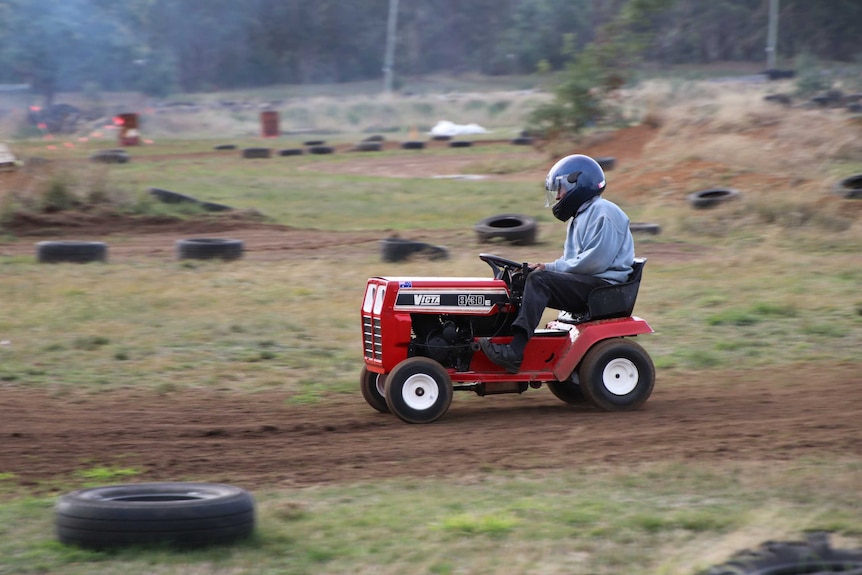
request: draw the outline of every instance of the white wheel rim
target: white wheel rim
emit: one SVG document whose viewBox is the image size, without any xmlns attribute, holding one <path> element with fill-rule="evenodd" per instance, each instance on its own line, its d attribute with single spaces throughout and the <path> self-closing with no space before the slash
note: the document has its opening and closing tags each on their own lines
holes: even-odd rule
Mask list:
<svg viewBox="0 0 862 575">
<path fill-rule="evenodd" d="M 622 396 L 626 395 L 634 391 L 638 384 L 639 378 L 638 369 L 632 361 L 624 358 L 616 358 L 608 363 L 605 367 L 602 374 L 602 382 L 605 388 L 613 395 Z"/>
<path fill-rule="evenodd" d="M 375 381 L 375 387 L 377 392 L 381 397 L 385 397 L 385 376 L 377 374 Z"/>
<path fill-rule="evenodd" d="M 410 409 L 419 410 L 425 410 L 431 408 L 437 400 L 439 393 L 438 384 L 434 378 L 424 373 L 420 373 L 408 377 L 403 386 L 401 392 L 403 401 Z"/>
</svg>

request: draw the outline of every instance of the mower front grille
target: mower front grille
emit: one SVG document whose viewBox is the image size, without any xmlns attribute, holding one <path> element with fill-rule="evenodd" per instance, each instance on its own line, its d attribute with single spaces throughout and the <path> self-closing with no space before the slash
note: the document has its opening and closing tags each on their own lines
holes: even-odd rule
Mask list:
<svg viewBox="0 0 862 575">
<path fill-rule="evenodd" d="M 366 358 L 378 361 L 382 361 L 382 345 L 381 336 L 382 338 L 381 322 L 380 318 L 374 318 L 370 316 L 363 316 L 363 327 L 364 349 L 364 354 Z"/>
</svg>

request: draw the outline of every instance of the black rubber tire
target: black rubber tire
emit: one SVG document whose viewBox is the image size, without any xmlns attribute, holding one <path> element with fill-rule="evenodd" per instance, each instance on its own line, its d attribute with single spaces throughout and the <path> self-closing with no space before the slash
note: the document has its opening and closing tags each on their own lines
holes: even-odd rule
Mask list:
<svg viewBox="0 0 862 575">
<path fill-rule="evenodd" d="M 653 391 L 655 380 L 655 367 L 650 357 L 640 345 L 628 339 L 620 338 L 612 338 L 597 342 L 585 355 L 578 369 L 578 375 L 581 387 L 586 397 L 597 407 L 605 411 L 626 411 L 638 408 L 647 400 Z M 620 384 L 615 390 L 611 388 Z"/>
<path fill-rule="evenodd" d="M 497 239 L 517 245 L 531 245 L 536 242 L 537 226 L 535 219 L 529 216 L 518 214 L 506 214 L 492 215 L 481 220 L 474 226 L 479 242 L 485 242 Z"/>
<path fill-rule="evenodd" d="M 568 404 L 575 405 L 589 403 L 589 399 L 585 395 L 580 385 L 577 377 L 577 373 L 573 373 L 571 377 L 565 381 L 548 382 L 547 384 L 549 389 L 553 395 L 562 401 Z"/>
<path fill-rule="evenodd" d="M 360 374 L 360 389 L 363 397 L 369 406 L 382 413 L 391 413 L 386 401 L 385 394 L 385 384 L 386 376 L 368 370 L 364 365 Z"/>
<path fill-rule="evenodd" d="M 847 199 L 862 199 L 862 174 L 857 174 L 843 179 L 839 182 L 835 184 L 833 192 Z"/>
<path fill-rule="evenodd" d="M 234 150 L 238 147 L 237 146 L 232 144 L 224 144 L 220 145 L 217 145 L 213 148 L 216 150 Z"/>
<path fill-rule="evenodd" d="M 242 257 L 244 250 L 244 243 L 242 240 L 222 238 L 193 238 L 177 240 L 176 244 L 177 254 L 180 259 L 221 259 L 226 261 L 238 259 Z"/>
<path fill-rule="evenodd" d="M 386 138 L 382 135 L 372 135 L 363 139 L 364 142 L 383 142 Z"/>
<path fill-rule="evenodd" d="M 303 145 L 308 146 L 321 146 L 326 144 L 325 140 L 309 140 L 304 142 L 303 141 Z"/>
<path fill-rule="evenodd" d="M 471 147 L 474 143 L 471 141 L 457 140 L 456 141 L 452 141 L 449 143 L 449 147 L 454 148 L 460 148 Z"/>
<path fill-rule="evenodd" d="M 61 263 L 65 262 L 76 263 L 103 262 L 107 261 L 107 246 L 104 242 L 86 241 L 42 241 L 37 243 L 37 260 L 41 263 Z"/>
<path fill-rule="evenodd" d="M 699 209 L 711 208 L 722 203 L 738 198 L 740 194 L 737 189 L 727 188 L 711 188 L 709 189 L 701 190 L 693 193 L 688 196 L 688 200 L 692 207 Z"/>
<path fill-rule="evenodd" d="M 382 146 L 380 142 L 376 141 L 364 141 L 357 144 L 353 149 L 354 151 L 365 152 L 378 152 L 382 150 Z"/>
<path fill-rule="evenodd" d="M 803 542 L 778 542 L 768 541 L 763 543 L 756 549 L 737 552 L 725 563 L 713 566 L 701 572 L 701 575 L 791 575 L 840 573 L 844 575 L 862 575 L 862 549 L 840 550 L 831 548 L 827 534 L 821 532 L 807 533 L 807 540 Z"/>
<path fill-rule="evenodd" d="M 211 212 L 219 212 L 230 211 L 234 209 L 226 205 L 213 202 L 200 202 L 200 207 L 205 210 Z"/>
<path fill-rule="evenodd" d="M 514 145 L 533 145 L 533 139 L 528 136 L 522 136 L 512 139 L 511 142 Z"/>
<path fill-rule="evenodd" d="M 447 371 L 437 362 L 427 357 L 411 357 L 401 362 L 387 375 L 385 383 L 385 398 L 390 411 L 407 423 L 431 423 L 444 415 L 450 406 L 453 395 L 453 386 Z"/>
<path fill-rule="evenodd" d="M 659 224 L 651 223 L 637 223 L 633 222 L 629 225 L 631 233 L 639 233 L 651 235 L 656 235 L 660 234 L 661 228 Z"/>
<path fill-rule="evenodd" d="M 409 150 L 419 150 L 425 148 L 425 142 L 421 141 L 406 141 L 401 143 L 401 148 Z"/>
<path fill-rule="evenodd" d="M 270 148 L 258 147 L 253 147 L 249 148 L 242 149 L 242 157 L 246 159 L 267 159 L 271 157 L 272 151 Z"/>
<path fill-rule="evenodd" d="M 171 204 L 179 204 L 184 203 L 197 204 L 201 203 L 196 198 L 176 192 L 159 188 L 149 188 L 149 193 L 161 202 Z"/>
<path fill-rule="evenodd" d="M 447 259 L 449 254 L 446 248 L 422 242 L 393 237 L 381 240 L 380 244 L 382 260 L 388 262 L 400 262 L 416 255 L 425 257 L 431 260 L 436 260 Z"/>
<path fill-rule="evenodd" d="M 615 157 L 596 157 L 595 159 L 602 169 L 606 171 L 611 170 L 615 167 L 615 163 L 616 161 Z"/>
<path fill-rule="evenodd" d="M 251 536 L 255 527 L 255 509 L 253 497 L 246 491 L 232 485 L 203 483 L 159 482 L 97 487 L 79 490 L 63 495 L 55 506 L 55 531 L 60 542 L 90 548 L 105 548 L 132 545 L 164 544 L 176 546 L 196 546 L 227 543 Z"/>
<path fill-rule="evenodd" d="M 450 141 L 453 137 L 449 135 L 433 135 L 432 138 L 433 141 Z"/>
<path fill-rule="evenodd" d="M 335 149 L 330 146 L 319 145 L 321 146 L 312 146 L 308 148 L 308 153 L 313 154 L 321 155 L 322 154 L 330 154 L 334 153 Z"/>
<path fill-rule="evenodd" d="M 304 154 L 304 150 L 300 148 L 293 148 L 291 149 L 284 149 L 279 151 L 279 156 L 289 156 L 302 155 Z"/>
<path fill-rule="evenodd" d="M 130 156 L 125 150 L 117 149 L 111 149 L 109 150 L 103 150 L 95 152 L 90 156 L 91 161 L 101 163 L 122 164 L 130 161 Z"/>
</svg>

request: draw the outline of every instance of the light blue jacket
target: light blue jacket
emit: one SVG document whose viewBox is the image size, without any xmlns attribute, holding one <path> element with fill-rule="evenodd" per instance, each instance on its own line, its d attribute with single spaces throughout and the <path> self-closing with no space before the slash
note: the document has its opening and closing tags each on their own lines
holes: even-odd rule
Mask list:
<svg viewBox="0 0 862 575">
<path fill-rule="evenodd" d="M 546 270 L 591 275 L 613 283 L 623 283 L 632 271 L 632 265 L 635 255 L 633 238 L 629 228 L 629 218 L 617 205 L 598 195 L 584 204 L 568 224 L 567 234 L 562 257 L 553 262 L 544 264 Z"/>
</svg>

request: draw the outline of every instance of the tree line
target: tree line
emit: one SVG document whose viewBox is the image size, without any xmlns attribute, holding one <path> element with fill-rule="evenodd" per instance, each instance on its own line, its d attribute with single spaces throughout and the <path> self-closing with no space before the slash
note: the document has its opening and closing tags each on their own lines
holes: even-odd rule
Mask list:
<svg viewBox="0 0 862 575">
<path fill-rule="evenodd" d="M 136 90 L 161 97 L 175 92 L 197 92 L 282 84 L 335 83 L 382 78 L 390 0 L 74 0 L 0 0 L 0 83 L 27 83 L 50 100 L 56 91 L 103 90 Z M 564 68 L 573 57 L 588 46 L 604 47 L 603 66 L 697 64 L 719 61 L 764 62 L 770 0 L 399 0 L 394 71 L 396 78 L 435 73 L 527 74 Z M 858 0 L 780 0 L 778 55 L 785 63 L 803 53 L 822 60 L 852 61 L 860 55 L 859 39 L 862 35 L 862 3 Z"/>
</svg>

